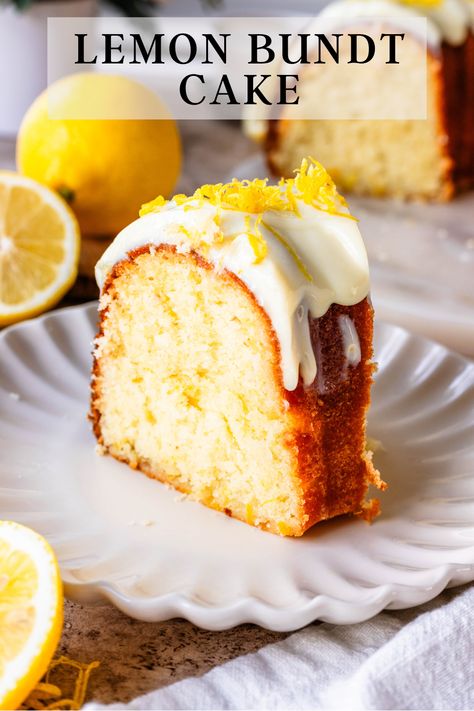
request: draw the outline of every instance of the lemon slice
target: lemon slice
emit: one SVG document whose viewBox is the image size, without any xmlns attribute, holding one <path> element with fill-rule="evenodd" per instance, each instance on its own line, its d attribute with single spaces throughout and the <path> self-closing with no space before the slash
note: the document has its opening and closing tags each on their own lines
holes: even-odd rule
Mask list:
<svg viewBox="0 0 474 711">
<path fill-rule="evenodd" d="M 57 194 L 33 180 L 12 172 L 0 171 L 0 326 L 15 322 L 41 313 L 57 303 L 76 279 L 79 253 L 79 229 L 76 219 L 68 206 Z"/>
<path fill-rule="evenodd" d="M 0 521 L 0 709 L 16 709 L 34 687 L 45 672 L 57 646 L 62 628 L 63 608 L 62 587 L 57 563 L 54 554 L 46 541 L 33 531 L 13 522 Z"/>
</svg>

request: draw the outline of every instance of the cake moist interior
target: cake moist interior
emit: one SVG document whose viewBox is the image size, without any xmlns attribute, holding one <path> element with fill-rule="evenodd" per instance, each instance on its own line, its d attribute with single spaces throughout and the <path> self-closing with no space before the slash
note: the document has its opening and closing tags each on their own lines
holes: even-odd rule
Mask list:
<svg viewBox="0 0 474 711">
<path fill-rule="evenodd" d="M 363 511 L 367 486 L 377 476 L 365 451 L 365 418 L 372 376 L 372 309 L 367 299 L 352 307 L 332 306 L 324 316 L 311 322 L 311 336 L 318 363 L 318 376 L 309 388 L 300 383 L 292 393 L 283 387 L 278 341 L 269 318 L 252 293 L 234 273 L 217 270 L 201 256 L 191 252 L 183 254 L 170 245 L 146 245 L 115 265 L 108 277 L 101 298 L 101 325 L 96 344 L 91 409 L 95 433 L 105 452 L 186 493 L 202 503 L 254 525 L 284 535 L 300 535 L 315 522 L 341 513 Z M 360 363 L 348 366 L 337 320 L 342 313 L 352 317 L 362 349 Z"/>
</svg>

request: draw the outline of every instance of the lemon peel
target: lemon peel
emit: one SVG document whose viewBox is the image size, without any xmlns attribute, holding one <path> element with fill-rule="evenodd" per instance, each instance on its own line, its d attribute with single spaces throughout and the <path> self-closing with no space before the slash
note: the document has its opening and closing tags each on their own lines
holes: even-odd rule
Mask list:
<svg viewBox="0 0 474 711">
<path fill-rule="evenodd" d="M 298 267 L 307 280 L 311 282 L 314 280 L 311 275 L 306 268 L 303 262 L 297 253 L 294 249 L 284 238 L 278 231 L 266 222 L 262 220 L 262 226 L 266 229 L 288 250 L 295 261 Z"/>
<path fill-rule="evenodd" d="M 35 686 L 46 671 L 60 638 L 63 616 L 63 596 L 58 564 L 53 552 L 46 540 L 32 530 L 11 521 L 0 521 L 0 627 L 0 709 L 15 709 Z"/>
<path fill-rule="evenodd" d="M 161 194 L 154 199 L 142 205 L 139 211 L 139 216 L 141 217 L 151 212 L 157 211 L 157 210 L 165 205 L 167 201 Z"/>
<path fill-rule="evenodd" d="M 64 77 L 53 83 L 36 99 L 25 114 L 19 131 L 17 143 L 17 165 L 20 172 L 61 193 L 75 213 L 83 235 L 112 237 L 133 220 L 140 203 L 158 194 L 172 195 L 180 172 L 182 151 L 178 129 L 175 120 L 155 118 L 163 115 L 163 105 L 157 95 L 138 82 L 118 74 L 94 72 L 80 72 Z M 129 118 L 111 118 L 111 109 L 115 112 L 129 109 Z"/>
<path fill-rule="evenodd" d="M 346 201 L 338 192 L 335 184 L 330 175 L 318 161 L 310 157 L 303 159 L 293 178 L 281 179 L 277 185 L 268 185 L 268 179 L 239 180 L 235 178 L 228 183 L 206 184 L 196 190 L 192 195 L 177 194 L 168 202 L 162 195 L 141 206 L 139 214 L 142 216 L 163 210 L 170 202 L 187 210 L 198 209 L 209 204 L 216 208 L 215 222 L 219 226 L 223 210 L 232 210 L 246 213 L 245 221 L 248 240 L 255 256 L 255 263 L 261 262 L 267 254 L 268 248 L 260 226 L 268 230 L 289 250 L 306 279 L 312 280 L 299 257 L 278 232 L 263 221 L 263 214 L 272 211 L 287 212 L 301 217 L 298 203 L 302 202 L 324 212 L 350 219 L 356 219 L 348 212 Z M 188 234 L 184 227 L 180 230 L 194 243 L 204 246 L 209 246 L 209 237 Z M 219 229 L 212 239 L 212 244 L 222 241 L 223 235 Z M 256 216 L 252 225 L 250 219 L 251 215 Z"/>
<path fill-rule="evenodd" d="M 345 217 L 353 217 L 347 212 L 341 212 L 340 207 L 347 207 L 344 198 L 338 193 L 334 182 L 329 174 L 319 162 L 311 158 L 304 158 L 301 163 L 300 168 L 295 171 L 295 177 L 287 179 L 282 178 L 278 185 L 268 185 L 268 179 L 240 180 L 235 178 L 228 183 L 206 184 L 199 188 L 190 196 L 182 194 L 175 195 L 171 202 L 177 205 L 184 205 L 196 209 L 205 204 L 210 204 L 219 209 L 234 210 L 252 214 L 259 214 L 269 211 L 285 211 L 299 214 L 297 200 L 334 214 L 339 214 Z M 143 205 L 140 211 L 140 216 L 159 211 L 169 203 L 162 195 Z"/>
<path fill-rule="evenodd" d="M 356 220 L 348 211 L 342 212 L 340 208 L 346 208 L 347 204 L 345 200 L 338 192 L 335 184 L 328 172 L 318 161 L 310 157 L 303 159 L 299 169 L 295 171 L 295 177 L 290 179 L 280 181 L 280 187 L 286 187 L 286 193 L 294 198 L 299 199 L 305 203 L 328 213 Z"/>
<path fill-rule="evenodd" d="M 246 216 L 245 220 L 246 226 L 246 232 L 249 243 L 255 255 L 255 263 L 259 263 L 266 257 L 268 250 L 267 244 L 259 228 L 259 226 L 262 221 L 262 215 L 259 215 L 255 220 L 253 226 L 250 225 L 250 216 Z"/>
<path fill-rule="evenodd" d="M 79 228 L 74 215 L 64 200 L 48 188 L 28 178 L 13 172 L 1 170 L 0 175 L 0 327 L 40 314 L 56 304 L 73 284 L 77 276 L 80 244 Z"/>
<path fill-rule="evenodd" d="M 397 0 L 400 4 L 408 6 L 415 8 L 430 8 L 438 6 L 441 4 L 442 0 Z"/>
<path fill-rule="evenodd" d="M 79 710 L 84 704 L 91 672 L 99 666 L 100 662 L 95 660 L 89 663 L 83 663 L 65 656 L 61 656 L 52 660 L 43 681 L 39 682 L 22 705 L 21 709 L 31 709 L 38 711 L 45 709 L 66 709 Z M 64 690 L 51 681 L 57 668 L 68 667 L 77 672 L 76 678 L 72 681 L 73 687 L 71 695 L 65 695 Z"/>
</svg>

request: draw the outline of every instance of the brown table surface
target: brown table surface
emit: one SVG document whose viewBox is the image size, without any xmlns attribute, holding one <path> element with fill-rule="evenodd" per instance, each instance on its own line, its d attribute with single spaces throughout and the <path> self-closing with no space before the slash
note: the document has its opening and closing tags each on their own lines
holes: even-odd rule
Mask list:
<svg viewBox="0 0 474 711">
<path fill-rule="evenodd" d="M 65 608 L 65 623 L 58 653 L 85 663 L 98 659 L 102 665 L 92 673 L 86 699 L 106 703 L 127 701 L 139 695 L 186 677 L 202 674 L 214 666 L 240 655 L 257 650 L 262 646 L 286 636 L 267 631 L 253 625 L 245 625 L 223 632 L 204 631 L 183 620 L 174 620 L 162 623 L 146 623 L 131 619 L 108 604 L 87 606 L 67 601 Z M 185 160 L 177 192 L 191 192 L 202 183 L 223 181 L 235 165 L 256 150 L 242 135 L 237 124 L 231 122 L 213 123 L 211 131 L 205 122 L 196 121 L 181 124 Z M 94 264 L 108 242 L 99 239 L 84 241 L 81 258 L 81 274 L 75 286 L 59 306 L 74 304 L 96 298 L 97 289 L 91 277 Z M 0 138 L 0 168 L 14 169 L 14 140 Z"/>
</svg>

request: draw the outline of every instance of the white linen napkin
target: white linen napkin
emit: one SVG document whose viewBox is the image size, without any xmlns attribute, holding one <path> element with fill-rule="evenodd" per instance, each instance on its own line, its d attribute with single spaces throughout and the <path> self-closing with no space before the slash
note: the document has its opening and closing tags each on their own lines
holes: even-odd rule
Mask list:
<svg viewBox="0 0 474 711">
<path fill-rule="evenodd" d="M 474 585 L 456 590 L 448 591 L 430 603 L 410 610 L 383 612 L 373 619 L 357 625 L 339 626 L 324 623 L 312 625 L 258 651 L 235 659 L 213 669 L 200 677 L 186 679 L 140 697 L 125 705 L 115 704 L 107 707 L 92 703 L 84 707 L 89 710 L 106 708 L 147 709 L 456 709 L 474 709 Z"/>
</svg>

